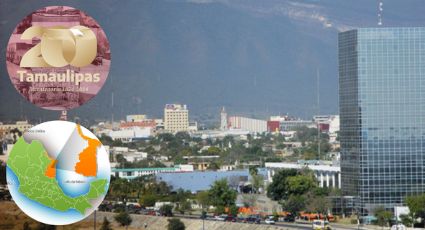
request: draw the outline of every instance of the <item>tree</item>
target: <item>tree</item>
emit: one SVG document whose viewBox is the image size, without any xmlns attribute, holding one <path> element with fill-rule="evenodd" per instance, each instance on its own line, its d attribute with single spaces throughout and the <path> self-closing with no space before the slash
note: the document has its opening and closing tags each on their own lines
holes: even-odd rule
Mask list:
<svg viewBox="0 0 425 230">
<path fill-rule="evenodd" d="M 117 154 L 115 157 L 116 162 L 119 163 L 120 166 L 123 166 L 127 161 L 122 154 Z"/>
<path fill-rule="evenodd" d="M 113 141 L 112 146 L 124 146 L 124 143 L 119 139 L 117 139 Z"/>
<path fill-rule="evenodd" d="M 322 214 L 327 215 L 329 210 L 330 208 L 331 210 L 331 204 L 328 198 L 323 196 L 312 196 L 308 198 L 306 207 L 307 211 L 314 213 Z"/>
<path fill-rule="evenodd" d="M 198 203 L 202 208 L 203 209 L 207 208 L 209 206 L 210 202 L 209 192 L 207 191 L 200 191 L 202 192 L 198 192 L 197 196 L 196 194 L 196 199 Z"/>
<path fill-rule="evenodd" d="M 188 132 L 178 132 L 175 134 L 175 138 L 181 141 L 188 140 L 190 140 L 190 136 Z"/>
<path fill-rule="evenodd" d="M 178 203 L 186 201 L 191 195 L 191 192 L 188 190 L 186 190 L 186 191 L 180 188 L 180 189 L 177 190 L 175 194 L 171 197 L 171 201 L 174 202 L 180 202 Z"/>
<path fill-rule="evenodd" d="M 264 185 L 264 179 L 262 175 L 258 175 L 258 169 L 255 167 L 250 167 L 249 170 L 249 172 L 251 176 L 251 181 L 252 187 L 255 193 L 258 193 L 260 190 Z"/>
<path fill-rule="evenodd" d="M 309 191 L 317 187 L 317 183 L 314 177 L 315 176 L 305 175 L 298 175 L 296 176 L 291 176 L 287 178 L 288 193 L 289 195 L 294 194 L 304 194 Z"/>
<path fill-rule="evenodd" d="M 186 162 L 186 160 L 181 156 L 179 155 L 177 156 L 173 159 L 174 165 L 185 164 Z"/>
<path fill-rule="evenodd" d="M 206 152 L 207 152 L 208 155 L 219 155 L 221 152 L 220 148 L 219 148 L 215 146 L 212 146 L 208 148 Z"/>
<path fill-rule="evenodd" d="M 217 207 L 218 206 L 228 207 L 235 204 L 236 199 L 237 195 L 237 192 L 229 187 L 226 179 L 222 179 L 214 182 L 209 191 L 210 201 L 211 199 L 211 204 Z"/>
<path fill-rule="evenodd" d="M 167 229 L 170 230 L 185 230 L 185 226 L 183 222 L 179 219 L 177 218 L 173 218 L 168 220 L 168 225 Z"/>
<path fill-rule="evenodd" d="M 310 142 L 315 140 L 318 132 L 316 128 L 309 128 L 305 126 L 304 126 L 296 129 L 295 141 L 306 142 Z"/>
<path fill-rule="evenodd" d="M 253 189 L 255 193 L 259 193 L 261 187 L 262 188 L 264 185 L 264 179 L 262 175 L 261 175 L 256 174 L 251 176 L 251 182 Z"/>
<path fill-rule="evenodd" d="M 185 201 L 181 201 L 178 206 L 178 211 L 182 214 L 186 213 L 184 212 L 190 212 L 192 210 L 191 203 L 187 200 L 183 200 Z"/>
<path fill-rule="evenodd" d="M 288 199 L 283 202 L 282 208 L 290 213 L 295 216 L 299 215 L 299 212 L 305 209 L 306 203 L 306 199 L 304 196 L 298 195 L 290 195 Z"/>
<path fill-rule="evenodd" d="M 132 222 L 132 219 L 130 215 L 126 212 L 120 212 L 120 213 L 114 216 L 114 219 L 122 226 L 128 227 Z"/>
<path fill-rule="evenodd" d="M 101 142 L 103 145 L 107 145 L 111 146 L 113 142 L 112 138 L 109 136 L 105 134 L 102 134 L 100 138 L 99 138 Z"/>
<path fill-rule="evenodd" d="M 214 170 L 215 171 L 220 169 L 220 166 L 218 162 L 217 161 L 214 161 L 210 162 L 210 163 L 207 169 L 212 170 Z"/>
<path fill-rule="evenodd" d="M 410 196 L 406 197 L 405 200 L 406 203 L 409 208 L 412 219 L 420 218 L 425 219 L 425 194 L 421 194 L 423 195 Z"/>
<path fill-rule="evenodd" d="M 147 195 L 142 195 L 142 196 L 139 201 L 140 205 L 144 206 L 145 207 L 150 207 L 154 206 L 158 199 L 158 196 L 154 194 L 145 194 Z"/>
<path fill-rule="evenodd" d="M 377 218 L 376 221 L 377 224 L 382 227 L 387 225 L 391 223 L 392 213 L 389 211 L 385 210 L 385 208 L 381 207 L 379 207 L 374 210 L 375 216 Z"/>
<path fill-rule="evenodd" d="M 224 206 L 218 205 L 220 206 L 216 206 L 215 210 L 215 214 L 217 215 L 221 215 L 221 214 L 225 213 L 225 209 Z"/>
<path fill-rule="evenodd" d="M 409 215 L 403 214 L 401 214 L 400 217 L 402 224 L 406 226 L 411 226 L 413 227 L 414 222 L 413 218 Z"/>
<path fill-rule="evenodd" d="M 110 223 L 106 217 L 104 217 L 102 225 L 100 229 L 101 230 L 112 230 L 111 225 L 110 227 Z"/>
<path fill-rule="evenodd" d="M 115 179 L 111 180 L 111 190 L 110 192 L 112 196 L 117 198 L 122 201 L 125 201 L 130 194 L 133 186 L 128 180 L 121 178 L 113 178 Z"/>
<path fill-rule="evenodd" d="M 171 216 L 169 217 L 173 216 L 173 213 L 172 212 L 173 206 L 171 205 L 166 204 L 166 205 L 161 206 L 159 212 L 160 210 L 161 215 L 166 216 Z"/>
<path fill-rule="evenodd" d="M 239 213 L 239 208 L 235 205 L 233 205 L 229 207 L 229 214 L 233 216 L 234 217 L 236 217 Z"/>
<path fill-rule="evenodd" d="M 268 187 L 267 192 L 267 196 L 272 199 L 274 200 L 278 200 L 287 199 L 289 195 L 288 191 L 289 189 L 287 185 L 287 178 L 291 176 L 295 176 L 299 174 L 298 173 L 297 170 L 293 169 L 284 169 L 279 171 L 272 177 L 273 181 Z"/>
<path fill-rule="evenodd" d="M 249 169 L 249 173 L 251 176 L 258 175 L 258 168 L 255 166 L 250 166 Z"/>
</svg>

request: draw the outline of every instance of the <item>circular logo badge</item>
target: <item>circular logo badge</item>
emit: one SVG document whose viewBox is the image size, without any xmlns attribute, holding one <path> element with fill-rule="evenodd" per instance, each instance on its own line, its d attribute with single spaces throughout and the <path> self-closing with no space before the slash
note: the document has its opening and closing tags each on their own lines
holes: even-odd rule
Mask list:
<svg viewBox="0 0 425 230">
<path fill-rule="evenodd" d="M 111 57 L 109 43 L 103 30 L 95 20 L 80 10 L 65 6 L 49 6 L 35 11 L 22 20 L 14 30 L 7 47 L 6 58 L 7 69 L 11 80 L 18 92 L 29 101 L 42 108 L 52 110 L 67 110 L 78 107 L 92 98 L 99 92 L 106 80 L 109 71 Z"/>
<path fill-rule="evenodd" d="M 87 129 L 75 123 L 64 121 L 50 121 L 35 126 L 30 129 L 19 138 L 13 147 L 8 158 L 6 172 L 8 187 L 13 199 L 22 211 L 35 220 L 48 224 L 57 225 L 71 224 L 80 221 L 89 215 L 101 204 L 108 190 L 111 171 L 108 154 L 99 140 Z"/>
</svg>

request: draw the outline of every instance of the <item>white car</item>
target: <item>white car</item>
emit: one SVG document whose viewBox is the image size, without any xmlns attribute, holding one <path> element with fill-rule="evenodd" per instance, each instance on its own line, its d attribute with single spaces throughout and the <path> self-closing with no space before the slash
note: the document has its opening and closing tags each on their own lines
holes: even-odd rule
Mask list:
<svg viewBox="0 0 425 230">
<path fill-rule="evenodd" d="M 320 220 L 314 220 L 312 224 L 312 229 L 315 230 L 330 230 L 331 228 L 328 221 Z"/>
<path fill-rule="evenodd" d="M 272 225 L 275 224 L 275 221 L 273 217 L 270 217 L 265 219 L 265 223 L 268 224 Z"/>
<path fill-rule="evenodd" d="M 398 225 L 393 225 L 391 228 L 391 230 L 406 230 L 406 229 L 405 225 L 401 224 L 396 224 Z"/>
<path fill-rule="evenodd" d="M 221 221 L 225 221 L 226 215 L 219 215 L 221 216 L 216 216 L 215 215 L 214 220 Z"/>
</svg>

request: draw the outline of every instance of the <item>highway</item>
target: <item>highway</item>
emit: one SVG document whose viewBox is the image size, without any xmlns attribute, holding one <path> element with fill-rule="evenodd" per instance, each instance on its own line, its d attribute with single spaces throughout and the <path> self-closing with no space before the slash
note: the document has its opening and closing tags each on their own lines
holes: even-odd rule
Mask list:
<svg viewBox="0 0 425 230">
<path fill-rule="evenodd" d="M 296 229 L 307 230 L 311 230 L 312 228 L 312 224 L 308 222 L 276 222 L 273 226 L 280 227 L 283 229 L 287 229 L 289 230 Z M 359 228 L 355 225 L 346 225 L 334 223 L 331 223 L 330 225 L 332 229 L 339 230 L 356 230 L 361 229 L 359 230 L 364 230 L 367 229 L 362 227 L 360 228 Z M 174 216 L 179 218 L 194 219 L 200 219 L 199 216 L 191 215 L 187 215 L 175 214 Z M 262 221 L 259 225 L 263 225 L 270 226 L 270 225 Z M 219 221 L 209 218 L 208 218 L 204 221 Z M 248 224 L 255 225 L 257 224 L 248 223 L 244 223 L 242 224 Z"/>
</svg>

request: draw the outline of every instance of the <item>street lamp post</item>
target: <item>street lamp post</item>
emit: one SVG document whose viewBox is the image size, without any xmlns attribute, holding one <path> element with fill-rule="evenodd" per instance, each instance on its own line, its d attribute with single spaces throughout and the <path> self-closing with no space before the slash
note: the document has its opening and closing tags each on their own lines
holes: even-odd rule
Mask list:
<svg viewBox="0 0 425 230">
<path fill-rule="evenodd" d="M 96 230 L 96 208 L 94 211 L 94 230 Z"/>
<path fill-rule="evenodd" d="M 205 225 L 204 224 L 206 216 L 206 211 L 202 210 L 202 215 L 201 213 L 202 219 L 202 229 L 205 230 Z"/>
</svg>

